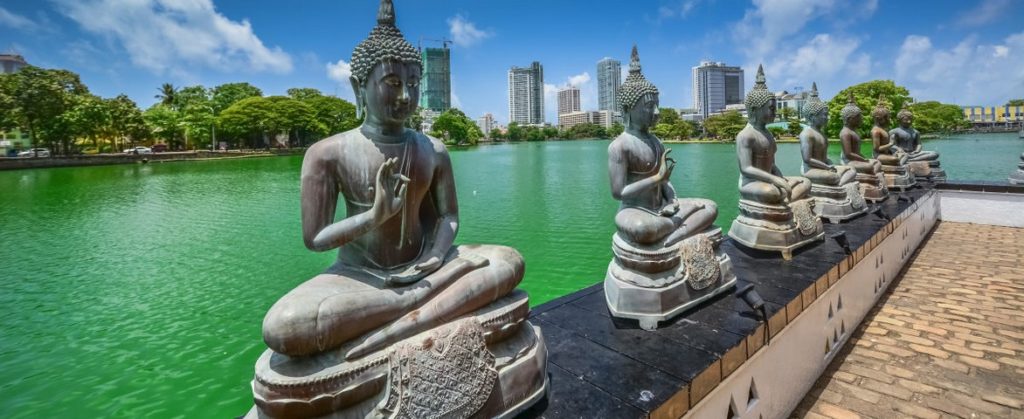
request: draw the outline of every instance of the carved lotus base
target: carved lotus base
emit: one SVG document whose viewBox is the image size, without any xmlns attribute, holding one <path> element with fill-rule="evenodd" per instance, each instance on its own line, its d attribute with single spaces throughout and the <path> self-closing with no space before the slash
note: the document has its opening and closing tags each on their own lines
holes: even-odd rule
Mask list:
<svg viewBox="0 0 1024 419">
<path fill-rule="evenodd" d="M 909 172 L 907 166 L 886 166 L 882 166 L 887 189 L 897 189 L 901 191 L 905 191 L 916 185 L 915 179 Z"/>
<path fill-rule="evenodd" d="M 766 205 L 753 201 L 741 199 L 739 203 L 740 213 L 734 221 L 728 235 L 738 243 L 750 248 L 769 251 L 779 251 L 786 260 L 792 259 L 792 251 L 824 238 L 824 230 L 820 218 L 813 213 L 814 199 L 808 198 L 785 205 Z"/>
<path fill-rule="evenodd" d="M 871 174 L 858 173 L 855 178 L 860 185 L 860 191 L 865 200 L 873 202 L 879 202 L 885 200 L 888 196 L 888 191 L 883 173 Z"/>
<path fill-rule="evenodd" d="M 610 262 L 604 283 L 604 287 L 609 310 L 614 317 L 637 319 L 644 330 L 656 330 L 659 321 L 667 320 L 683 313 L 688 309 L 732 287 L 736 281 L 730 258 L 717 247 L 721 240 L 721 228 L 712 228 L 670 247 L 675 251 L 674 258 L 679 262 L 673 267 L 665 271 L 652 273 L 638 271 L 624 265 L 622 260 L 617 256 Z M 635 255 L 640 249 L 613 238 L 613 247 L 619 247 Z M 670 256 L 660 252 L 649 252 L 649 256 L 664 259 Z"/>
<path fill-rule="evenodd" d="M 837 223 L 857 217 L 866 212 L 868 208 L 864 198 L 860 191 L 860 185 L 855 181 L 842 186 L 836 186 L 812 184 L 810 195 L 815 199 L 814 212 L 820 217 L 828 220 L 832 223 Z"/>
<path fill-rule="evenodd" d="M 252 384 L 256 406 L 246 418 L 354 418 L 387 417 L 393 418 L 512 417 L 543 398 L 547 389 L 546 365 L 547 353 L 541 331 L 526 320 L 529 313 L 528 298 L 525 292 L 517 290 L 509 295 L 475 312 L 355 360 L 345 360 L 344 356 L 357 342 L 311 357 L 293 358 L 268 350 L 257 360 L 255 377 Z"/>
</svg>

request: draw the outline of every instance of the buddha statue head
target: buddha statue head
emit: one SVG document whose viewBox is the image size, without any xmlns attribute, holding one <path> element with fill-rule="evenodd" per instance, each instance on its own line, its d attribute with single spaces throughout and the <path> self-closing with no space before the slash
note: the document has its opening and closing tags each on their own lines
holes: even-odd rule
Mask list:
<svg viewBox="0 0 1024 419">
<path fill-rule="evenodd" d="M 845 127 L 855 130 L 861 126 L 863 116 L 861 110 L 858 105 L 857 107 L 852 90 L 848 94 L 848 100 L 846 105 L 841 109 L 841 118 Z"/>
<path fill-rule="evenodd" d="M 883 96 L 880 93 L 878 100 L 874 109 L 872 112 L 872 116 L 875 124 L 880 127 L 888 127 L 890 123 L 890 111 Z"/>
<path fill-rule="evenodd" d="M 820 131 L 823 126 L 827 124 L 828 118 L 828 106 L 820 100 L 817 88 L 816 83 L 812 83 L 812 88 L 810 93 L 810 97 L 807 101 L 802 110 L 803 116 L 808 123 L 817 130 Z"/>
<path fill-rule="evenodd" d="M 658 115 L 659 93 L 658 89 L 643 76 L 637 48 L 634 44 L 632 51 L 629 73 L 619 92 L 619 101 L 627 129 L 644 132 L 656 124 Z"/>
<path fill-rule="evenodd" d="M 912 126 L 914 116 L 907 106 L 906 101 L 902 106 L 900 111 L 898 112 L 897 117 L 899 124 L 902 128 L 908 128 Z"/>
<path fill-rule="evenodd" d="M 774 95 L 767 89 L 765 76 L 762 65 L 759 65 L 756 76 L 754 88 L 746 95 L 744 104 L 748 114 L 748 119 L 751 124 L 758 125 L 764 125 L 774 120 L 776 115 L 776 100 Z"/>
<path fill-rule="evenodd" d="M 352 54 L 350 80 L 356 99 L 357 112 L 365 115 L 365 123 L 373 127 L 403 125 L 416 109 L 419 97 L 419 83 L 422 71 L 422 63 L 420 55 L 412 45 L 406 41 L 395 23 L 395 12 L 392 0 L 381 0 L 377 18 L 377 25 L 371 32 L 367 38 L 357 45 Z"/>
</svg>

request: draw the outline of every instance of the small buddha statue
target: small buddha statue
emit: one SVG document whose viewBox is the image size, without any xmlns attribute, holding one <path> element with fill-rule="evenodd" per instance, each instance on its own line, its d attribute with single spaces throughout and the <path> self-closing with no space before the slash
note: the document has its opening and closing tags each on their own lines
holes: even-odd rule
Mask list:
<svg viewBox="0 0 1024 419">
<path fill-rule="evenodd" d="M 909 168 L 914 176 L 919 180 L 945 181 L 947 176 L 941 166 L 939 159 L 939 153 L 934 151 L 925 151 L 920 140 L 920 134 L 912 127 L 914 114 L 904 104 L 897 115 L 899 126 L 889 131 L 889 135 L 893 143 L 906 154 Z"/>
<path fill-rule="evenodd" d="M 774 120 L 776 105 L 775 95 L 768 90 L 763 68 L 759 66 L 754 87 L 745 98 L 745 106 L 748 113 L 748 123 L 736 138 L 736 150 L 740 172 L 739 187 L 740 194 L 739 213 L 729 232 L 729 236 L 744 246 L 756 249 L 781 252 L 785 259 L 791 259 L 793 250 L 823 238 L 824 234 L 821 219 L 813 212 L 814 200 L 809 197 L 812 181 L 803 177 L 785 177 L 775 163 L 776 143 L 774 135 L 766 128 L 766 124 Z"/>
<path fill-rule="evenodd" d="M 257 360 L 253 389 L 256 406 L 251 415 L 262 417 L 456 417 L 497 416 L 516 411 L 542 398 L 546 387 L 546 351 L 539 330 L 526 320 L 529 310 L 527 293 L 515 289 L 525 273 L 523 259 L 515 249 L 494 245 L 453 245 L 460 222 L 452 163 L 442 142 L 404 126 L 417 105 L 422 65 L 419 53 L 396 28 L 393 0 L 381 0 L 375 29 L 353 50 L 351 83 L 364 121 L 360 127 L 319 141 L 306 151 L 301 172 L 302 234 L 306 247 L 317 252 L 338 249 L 337 262 L 323 273 L 299 285 L 274 304 L 263 321 L 263 337 L 269 349 Z M 343 204 L 345 215 L 336 221 L 336 207 Z"/>
<path fill-rule="evenodd" d="M 803 175 L 811 181 L 810 195 L 815 198 L 815 212 L 823 218 L 835 223 L 861 215 L 867 210 L 867 206 L 860 192 L 860 188 L 856 178 L 857 172 L 849 166 L 836 166 L 828 157 L 828 141 L 822 130 L 828 120 L 828 106 L 819 99 L 816 83 L 812 83 L 810 96 L 802 110 L 803 115 L 808 124 L 799 135 L 801 147 Z"/>
<path fill-rule="evenodd" d="M 857 132 L 863 121 L 862 111 L 856 104 L 853 99 L 852 93 L 849 94 L 847 103 L 842 109 L 840 114 L 843 122 L 843 127 L 840 132 L 840 140 L 842 148 L 841 163 L 853 168 L 857 173 L 856 178 L 860 184 L 861 193 L 865 199 L 874 202 L 882 201 L 887 198 L 888 194 L 883 174 L 881 161 L 874 159 L 868 159 L 861 154 L 861 138 Z M 887 118 L 888 108 L 876 108 L 873 113 L 874 119 Z"/>
<path fill-rule="evenodd" d="M 913 187 L 916 183 L 914 178 L 909 172 L 907 165 L 909 156 L 891 141 L 888 131 L 890 120 L 890 112 L 885 103 L 884 98 L 880 95 L 873 114 L 874 120 L 874 125 L 871 131 L 874 157 L 881 163 L 887 189 L 898 189 L 903 191 Z M 850 92 L 850 102 L 853 96 Z"/>
<path fill-rule="evenodd" d="M 1020 157 L 1020 161 L 1018 164 L 1018 170 L 1010 175 L 1008 178 L 1008 183 L 1016 185 L 1024 185 L 1024 153 L 1022 153 Z"/>
<path fill-rule="evenodd" d="M 604 282 L 610 312 L 617 317 L 637 319 L 643 329 L 655 330 L 658 321 L 665 320 L 732 286 L 735 281 L 728 256 L 718 250 L 722 230 L 713 226 L 717 214 L 717 205 L 711 200 L 695 198 L 677 198 L 670 178 L 676 164 L 660 140 L 650 131 L 658 116 L 659 90 L 643 76 L 637 49 L 633 46 L 629 74 L 620 90 L 620 104 L 626 128 L 608 147 L 608 165 L 612 197 L 622 202 L 615 218 L 617 230 L 613 237 L 613 259 Z"/>
</svg>

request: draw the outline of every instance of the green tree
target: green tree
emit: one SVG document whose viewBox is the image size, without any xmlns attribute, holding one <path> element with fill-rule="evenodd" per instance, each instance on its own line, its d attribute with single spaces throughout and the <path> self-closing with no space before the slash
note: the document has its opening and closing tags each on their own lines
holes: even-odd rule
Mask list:
<svg viewBox="0 0 1024 419">
<path fill-rule="evenodd" d="M 862 138 L 870 138 L 870 130 L 873 124 L 871 117 L 871 112 L 874 108 L 880 96 L 889 103 L 892 114 L 893 121 L 895 125 L 895 115 L 904 103 L 913 101 L 905 87 L 897 85 L 892 80 L 875 80 L 848 87 L 835 95 L 829 102 L 829 121 L 827 127 L 827 132 L 830 137 L 837 137 L 842 127 L 843 122 L 840 116 L 841 110 L 847 103 L 849 92 L 853 92 L 856 104 L 864 114 L 864 122 L 858 132 Z"/>
<path fill-rule="evenodd" d="M 798 136 L 802 132 L 803 128 L 798 118 L 790 118 L 786 120 L 788 123 L 786 132 L 793 136 Z"/>
<path fill-rule="evenodd" d="M 433 123 L 432 128 L 431 135 L 442 139 L 448 144 L 458 145 L 465 144 L 475 145 L 483 135 L 481 131 L 474 121 L 469 118 L 460 110 L 455 108 L 451 108 L 440 115 Z"/>
<path fill-rule="evenodd" d="M 708 116 L 704 122 L 704 126 L 709 136 L 715 137 L 724 141 L 735 141 L 735 136 L 747 125 L 747 120 L 737 111 L 728 111 L 721 114 Z"/>
<path fill-rule="evenodd" d="M 786 133 L 787 129 L 781 127 L 773 126 L 768 128 L 768 129 L 775 137 L 779 137 Z"/>
<path fill-rule="evenodd" d="M 324 96 L 320 90 L 313 88 L 291 88 L 287 90 L 287 95 L 292 98 L 301 101 L 305 101 Z"/>
<path fill-rule="evenodd" d="M 84 139 L 99 150 L 99 138 L 110 134 L 111 120 L 110 109 L 102 99 L 91 94 L 89 95 L 79 95 L 74 98 L 74 106 L 59 117 L 66 122 L 74 137 Z"/>
<path fill-rule="evenodd" d="M 520 141 L 525 139 L 526 134 L 524 128 L 520 126 L 517 122 L 510 122 L 507 128 L 507 139 L 510 141 Z"/>
<path fill-rule="evenodd" d="M 313 114 L 313 120 L 309 128 L 308 135 L 302 134 L 298 139 L 298 145 L 304 146 L 316 140 L 353 129 L 360 124 L 361 120 L 357 118 L 355 107 L 352 103 L 337 97 L 323 95 L 319 90 L 310 88 L 294 88 L 288 90 L 289 97 L 309 106 Z"/>
<path fill-rule="evenodd" d="M 951 104 L 943 104 L 936 101 L 927 101 L 911 104 L 909 108 L 914 114 L 914 127 L 919 131 L 923 133 L 945 133 L 969 128 L 971 125 L 970 121 L 966 119 L 960 106 Z"/>
<path fill-rule="evenodd" d="M 3 100 L 12 106 L 3 110 L 0 118 L 5 125 L 18 127 L 28 133 L 34 146 L 47 145 L 54 153 L 69 153 L 75 136 L 74 127 L 71 123 L 71 117 L 62 117 L 79 103 L 78 97 L 89 95 L 89 91 L 81 81 L 78 75 L 67 70 L 44 69 L 32 66 L 26 66 L 17 72 L 4 76 L 4 81 L 0 87 L 5 91 Z"/>
<path fill-rule="evenodd" d="M 1013 99 L 1008 101 L 1006 105 L 1009 106 L 1024 106 L 1024 99 Z"/>
<path fill-rule="evenodd" d="M 526 141 L 543 141 L 545 138 L 542 129 L 536 126 L 530 126 L 526 127 L 526 131 L 525 138 Z"/>
<path fill-rule="evenodd" d="M 159 89 L 158 87 L 158 94 L 153 97 L 159 99 L 161 104 L 167 106 L 171 106 L 175 105 L 176 96 L 177 90 L 171 83 L 163 83 Z"/>
<path fill-rule="evenodd" d="M 489 138 L 493 141 L 498 141 L 504 139 L 505 139 L 505 135 L 501 130 L 497 128 L 493 128 L 490 132 Z"/>
<path fill-rule="evenodd" d="M 614 122 L 609 129 L 608 127 L 607 133 L 610 138 L 614 138 L 617 137 L 624 132 L 624 126 L 618 122 Z"/>
<path fill-rule="evenodd" d="M 673 125 L 677 123 L 682 121 L 680 117 L 678 112 L 674 109 L 668 108 L 659 108 L 659 113 L 658 124 L 664 124 Z"/>
<path fill-rule="evenodd" d="M 548 140 L 558 138 L 560 134 L 558 127 L 549 126 L 545 126 L 542 130 L 545 139 Z"/>
<path fill-rule="evenodd" d="M 118 151 L 118 145 L 133 145 L 137 142 L 149 138 L 151 134 L 149 127 L 146 123 L 143 114 L 134 101 L 123 94 L 114 98 L 105 100 L 110 116 L 110 137 L 114 151 Z"/>
<path fill-rule="evenodd" d="M 220 85 L 212 89 L 211 99 L 213 103 L 214 113 L 218 115 L 223 111 L 238 102 L 244 99 L 254 97 L 260 97 L 263 95 L 261 90 L 250 84 L 244 83 L 230 83 Z"/>
<path fill-rule="evenodd" d="M 212 94 L 210 90 L 201 85 L 196 85 L 183 88 L 177 91 L 174 97 L 173 105 L 175 109 L 181 111 L 190 107 L 205 106 L 209 106 Z"/>
<path fill-rule="evenodd" d="M 143 113 L 143 117 L 146 123 L 155 137 L 164 141 L 167 145 L 173 149 L 178 149 L 182 148 L 183 144 L 184 127 L 182 123 L 181 114 L 170 105 L 166 105 L 162 103 L 157 103 L 148 109 Z"/>
</svg>

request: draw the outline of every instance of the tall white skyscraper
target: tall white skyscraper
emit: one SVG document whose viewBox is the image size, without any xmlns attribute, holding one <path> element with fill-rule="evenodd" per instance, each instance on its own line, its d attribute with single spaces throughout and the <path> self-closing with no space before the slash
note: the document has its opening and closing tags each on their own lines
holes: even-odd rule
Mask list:
<svg viewBox="0 0 1024 419">
<path fill-rule="evenodd" d="M 508 76 L 509 102 L 509 122 L 515 122 L 521 125 L 539 125 L 544 123 L 544 95 L 543 68 L 540 63 L 535 61 L 529 68 L 512 67 L 509 71 Z"/>
<path fill-rule="evenodd" d="M 699 66 L 692 68 L 693 104 L 698 113 L 702 118 L 725 109 L 727 105 L 742 104 L 744 99 L 744 73 L 741 67 L 729 66 L 721 62 L 702 61 Z"/>
<path fill-rule="evenodd" d="M 599 96 L 599 110 L 605 110 L 613 112 L 621 112 L 618 105 L 618 95 L 621 84 L 621 63 L 617 60 L 610 58 L 604 58 L 597 63 L 598 94 Z"/>
<path fill-rule="evenodd" d="M 569 86 L 558 91 L 558 115 L 581 111 L 580 90 L 574 86 Z"/>
</svg>

